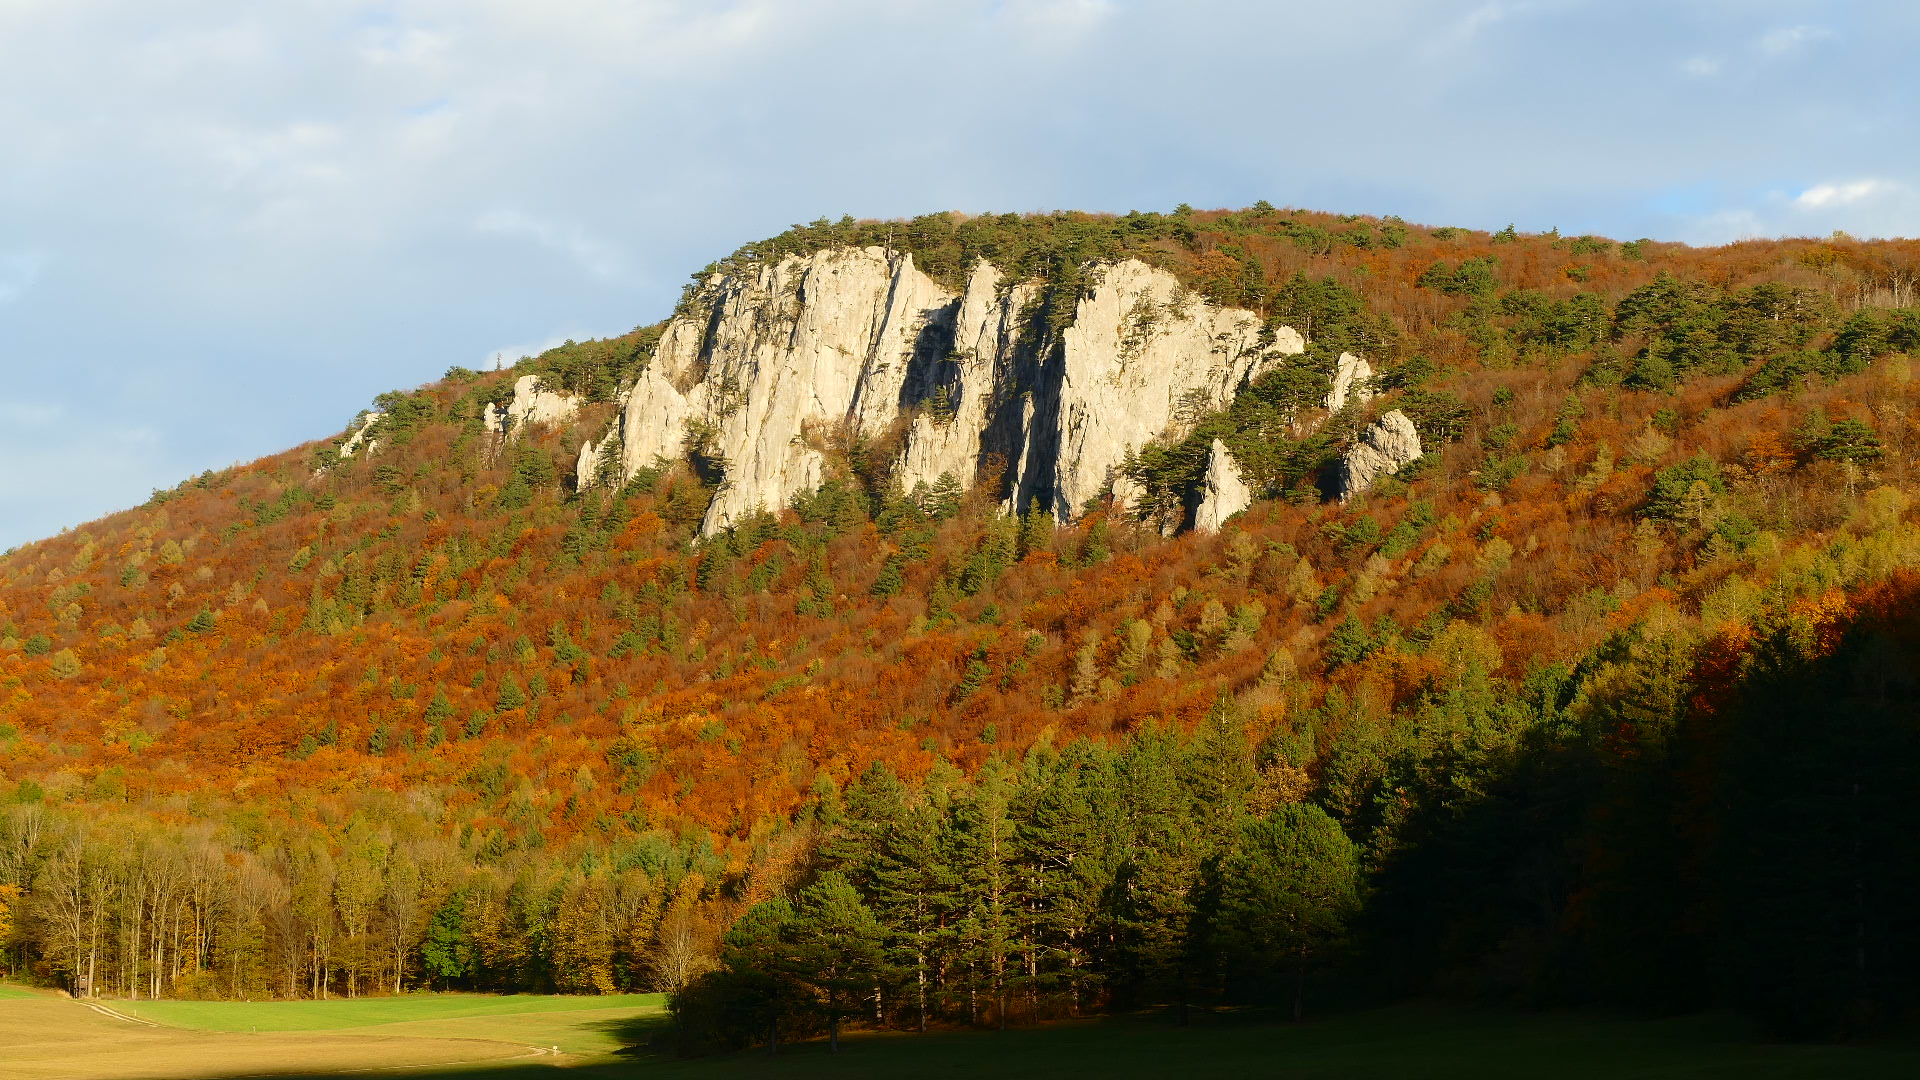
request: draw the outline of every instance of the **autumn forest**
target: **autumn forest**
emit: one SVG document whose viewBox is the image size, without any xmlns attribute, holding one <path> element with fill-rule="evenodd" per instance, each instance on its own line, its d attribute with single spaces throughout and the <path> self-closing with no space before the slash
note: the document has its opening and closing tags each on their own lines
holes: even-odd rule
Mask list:
<svg viewBox="0 0 1920 1080">
<path fill-rule="evenodd" d="M 1920 242 L 1793 238 L 1716 246 L 1438 227 L 1261 205 L 1238 211 L 823 220 L 746 247 L 693 277 L 686 305 L 713 272 L 844 246 L 908 251 L 932 278 L 956 287 L 981 258 L 1035 287 L 1023 347 L 1051 350 L 1100 267 L 1130 257 L 1171 272 L 1196 296 L 1305 335 L 1306 352 L 1128 458 L 1135 504 L 1097 503 L 1070 525 L 1034 506 L 1006 507 L 999 475 L 905 488 L 892 473 L 900 433 L 831 439 L 832 467 L 820 487 L 708 537 L 699 525 L 722 471 L 695 456 L 581 488 L 574 464 L 659 343 L 661 324 L 377 397 L 377 445 L 342 435 L 158 490 L 146 504 L 0 555 L 0 971 L 39 984 L 118 997 L 303 998 L 444 989 L 672 993 L 673 1045 L 692 1053 L 876 1028 L 1001 1027 L 1111 1010 L 1260 1004 L 1290 1016 L 1418 995 L 1535 1005 L 1596 1003 L 1656 1013 L 1732 1007 L 1784 1037 L 1849 1036 L 1909 1020 L 1920 1006 L 1916 770 L 1920 768 L 1920 519 Z M 1349 502 L 1333 497 L 1340 455 L 1381 412 L 1410 417 L 1426 454 Z M 1215 533 L 1186 528 L 1215 440 L 1233 449 L 1257 501 Z M 585 402 L 577 418 L 500 436 L 481 421 L 529 373 Z M 1343 351 L 1368 358 L 1378 392 L 1327 414 L 1329 372 Z"/>
</svg>

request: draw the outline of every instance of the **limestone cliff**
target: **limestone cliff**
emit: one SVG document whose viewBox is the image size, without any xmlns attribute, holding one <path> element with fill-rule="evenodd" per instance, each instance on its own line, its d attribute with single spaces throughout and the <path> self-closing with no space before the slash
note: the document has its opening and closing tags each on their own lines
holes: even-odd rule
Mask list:
<svg viewBox="0 0 1920 1080">
<path fill-rule="evenodd" d="M 360 425 L 346 441 L 339 446 L 338 455 L 341 459 L 350 458 L 363 447 L 370 456 L 377 448 L 378 440 L 369 437 L 369 433 L 376 423 L 384 418 L 384 414 L 376 409 L 366 413 Z"/>
<path fill-rule="evenodd" d="M 1412 421 L 1402 411 L 1394 410 L 1382 415 L 1364 431 L 1361 437 L 1342 457 L 1337 495 L 1340 501 L 1345 502 L 1368 489 L 1380 476 L 1389 475 L 1422 456 L 1421 441 Z"/>
<path fill-rule="evenodd" d="M 1324 404 L 1329 413 L 1338 412 L 1350 402 L 1362 405 L 1373 397 L 1372 384 L 1373 370 L 1366 360 L 1351 353 L 1343 352 L 1338 358 L 1332 378 L 1330 390 Z"/>
<path fill-rule="evenodd" d="M 1154 439 L 1182 435 L 1193 419 L 1226 405 L 1240 389 L 1307 345 L 1290 327 L 1267 330 L 1253 312 L 1216 306 L 1184 289 L 1173 275 L 1132 259 L 1099 268 L 1074 305 L 1072 323 L 1052 338 L 1038 317 L 1045 286 L 1036 282 L 1010 282 L 988 261 L 975 264 L 958 296 L 915 267 L 912 255 L 871 247 L 797 255 L 708 278 L 664 330 L 654 357 L 629 388 L 616 428 L 584 446 L 575 473 L 582 486 L 590 484 L 616 440 L 620 474 L 692 456 L 724 479 L 701 526 L 710 535 L 758 509 L 776 510 L 821 483 L 835 442 L 899 438 L 895 474 L 907 491 L 949 475 L 965 486 L 994 478 L 1010 510 L 1036 501 L 1064 521 L 1109 491 L 1126 456 Z"/>
<path fill-rule="evenodd" d="M 1196 532 L 1216 533 L 1229 518 L 1247 509 L 1253 503 L 1253 493 L 1242 477 L 1237 463 L 1222 440 L 1215 439 L 1212 444 L 1207 469 L 1202 482 L 1201 500 L 1195 512 L 1193 526 Z"/>
<path fill-rule="evenodd" d="M 538 375 L 526 375 L 515 380 L 513 397 L 509 402 L 491 404 L 485 410 L 482 419 L 483 425 L 489 432 L 505 435 L 516 433 L 531 425 L 557 425 L 572 419 L 582 403 L 576 397 L 548 388 Z"/>
</svg>

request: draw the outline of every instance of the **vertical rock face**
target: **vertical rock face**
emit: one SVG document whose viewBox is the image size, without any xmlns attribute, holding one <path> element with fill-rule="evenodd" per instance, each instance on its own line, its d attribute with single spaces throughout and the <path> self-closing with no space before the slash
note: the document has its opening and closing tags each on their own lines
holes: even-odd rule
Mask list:
<svg viewBox="0 0 1920 1080">
<path fill-rule="evenodd" d="M 580 407 L 579 398 L 543 387 L 540 376 L 528 375 L 517 379 L 514 384 L 514 395 L 511 401 L 503 405 L 498 403 L 488 406 L 483 415 L 483 424 L 488 432 L 505 435 L 521 431 L 531 425 L 555 425 L 571 420 Z"/>
<path fill-rule="evenodd" d="M 895 475 L 907 491 L 948 475 L 967 487 L 995 472 L 1008 507 L 1023 510 L 1033 501 L 1066 521 L 1108 491 L 1127 455 L 1157 438 L 1181 435 L 1196 417 L 1225 405 L 1246 383 L 1306 349 L 1304 339 L 1289 327 L 1267 332 L 1252 312 L 1217 307 L 1186 291 L 1171 274 L 1131 259 L 1105 267 L 1077 304 L 1072 325 L 1051 342 L 1038 320 L 1044 285 L 1009 282 L 988 262 L 976 263 L 960 296 L 953 295 L 916 268 L 910 256 L 877 248 L 828 250 L 713 277 L 703 283 L 691 307 L 668 323 L 652 361 L 629 389 L 617 431 L 620 470 L 625 477 L 656 463 L 695 456 L 724 478 L 701 526 L 710 535 L 757 509 L 777 510 L 824 480 L 830 444 L 849 437 L 901 436 Z M 576 463 L 577 478 L 588 485 L 613 437 L 608 434 Z"/>
<path fill-rule="evenodd" d="M 1374 373 L 1366 360 L 1344 351 L 1338 358 L 1329 394 L 1325 400 L 1325 407 L 1329 413 L 1338 412 L 1349 403 L 1363 404 L 1373 397 L 1372 380 Z"/>
<path fill-rule="evenodd" d="M 1061 520 L 1074 520 L 1088 501 L 1105 493 L 1128 453 L 1163 435 L 1177 434 L 1199 416 L 1225 405 L 1251 377 L 1257 364 L 1298 344 L 1298 335 L 1262 346 L 1259 317 L 1244 310 L 1218 308 L 1187 292 L 1171 274 L 1129 259 L 1108 267 L 1101 281 L 1079 302 L 1073 325 L 1063 334 L 1057 373 L 1035 397 L 1035 429 L 1031 430 L 1019 480 L 1019 506 L 1036 497 Z"/>
<path fill-rule="evenodd" d="M 1195 513 L 1193 526 L 1196 531 L 1207 533 L 1217 532 L 1228 519 L 1248 508 L 1253 500 L 1252 491 L 1242 478 L 1238 465 L 1223 441 L 1214 439 L 1202 485 L 1202 499 Z"/>
<path fill-rule="evenodd" d="M 975 482 L 990 457 L 1017 459 L 1023 422 L 1014 433 L 992 431 L 998 419 L 1003 430 L 1008 424 L 997 413 L 1006 389 L 1019 381 L 1022 316 L 1040 296 L 1040 288 L 1030 282 L 1002 289 L 1002 273 L 985 261 L 976 264 L 957 308 L 948 358 L 932 367 L 921 400 L 927 404 L 913 418 L 896 472 L 905 491 L 933 484 L 946 474 L 965 485 Z"/>
<path fill-rule="evenodd" d="M 823 251 L 807 258 L 792 256 L 748 274 L 716 277 L 707 283 L 695 312 L 676 317 L 667 325 L 653 360 L 632 389 L 622 420 L 624 474 L 692 450 L 719 467 L 725 479 L 702 524 L 709 535 L 757 509 L 779 510 L 797 493 L 816 487 L 824 478 L 824 448 L 837 436 L 876 433 L 898 415 L 911 383 L 941 353 L 950 333 L 955 298 L 914 267 L 910 256 L 869 248 Z"/>
<path fill-rule="evenodd" d="M 583 442 L 575 466 L 575 490 L 583 491 L 592 486 L 599 472 L 603 452 L 611 446 L 615 437 L 614 433 L 610 432 L 597 443 L 590 439 Z"/>
<path fill-rule="evenodd" d="M 1338 498 L 1343 503 L 1366 490 L 1382 475 L 1389 475 L 1422 456 L 1420 439 L 1412 421 L 1398 409 L 1381 416 L 1364 431 L 1360 439 L 1343 456 L 1340 470 Z"/>
</svg>

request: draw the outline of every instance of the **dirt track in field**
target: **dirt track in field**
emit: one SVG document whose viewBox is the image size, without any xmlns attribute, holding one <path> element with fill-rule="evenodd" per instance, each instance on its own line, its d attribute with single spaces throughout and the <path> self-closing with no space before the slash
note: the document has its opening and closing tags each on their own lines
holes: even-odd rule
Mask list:
<svg viewBox="0 0 1920 1080">
<path fill-rule="evenodd" d="M 547 1056 L 531 1047 L 484 1040 L 332 1032 L 282 1032 L 251 1034 L 190 1031 L 142 1023 L 59 996 L 0 999 L 0 1076 L 10 1080 L 170 1080 L 253 1077 L 324 1072 L 386 1072 Z"/>
</svg>

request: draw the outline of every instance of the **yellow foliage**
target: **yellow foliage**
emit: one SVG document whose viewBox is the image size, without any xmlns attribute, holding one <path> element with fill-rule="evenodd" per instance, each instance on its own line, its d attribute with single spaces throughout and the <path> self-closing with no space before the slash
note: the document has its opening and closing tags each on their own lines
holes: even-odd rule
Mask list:
<svg viewBox="0 0 1920 1080">
<path fill-rule="evenodd" d="M 16 903 L 21 895 L 21 890 L 15 885 L 0 885 L 0 943 L 4 943 L 11 933 L 13 924 L 13 911 Z"/>
</svg>

